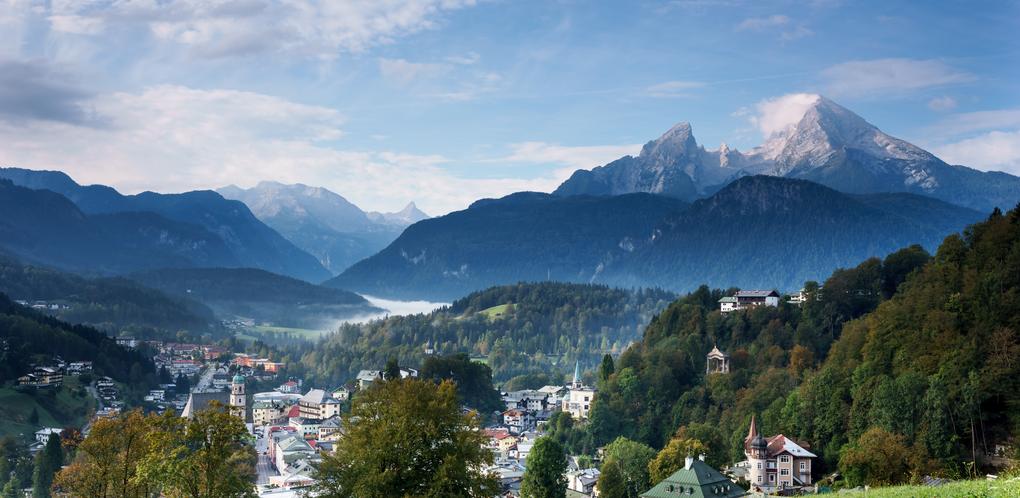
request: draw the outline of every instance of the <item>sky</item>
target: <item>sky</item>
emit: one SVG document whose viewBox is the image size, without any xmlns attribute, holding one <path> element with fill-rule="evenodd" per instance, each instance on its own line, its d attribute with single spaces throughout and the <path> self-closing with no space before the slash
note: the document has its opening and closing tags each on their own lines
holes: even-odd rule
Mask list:
<svg viewBox="0 0 1020 498">
<path fill-rule="evenodd" d="M 395 211 L 411 201 L 433 216 L 464 208 L 475 200 L 523 190 L 551 191 L 575 169 L 594 167 L 633 153 L 680 121 L 691 122 L 696 140 L 712 150 L 724 142 L 734 149 L 749 150 L 797 111 L 800 93 L 820 93 L 854 111 L 884 131 L 929 150 L 950 163 L 1020 174 L 1020 2 L 675 0 L 671 1 L 473 0 L 49 0 L 0 0 L 0 165 L 65 171 L 81 183 L 104 183 L 130 194 L 142 191 L 176 192 L 235 184 L 245 188 L 267 180 L 327 187 L 367 210 Z"/>
</svg>

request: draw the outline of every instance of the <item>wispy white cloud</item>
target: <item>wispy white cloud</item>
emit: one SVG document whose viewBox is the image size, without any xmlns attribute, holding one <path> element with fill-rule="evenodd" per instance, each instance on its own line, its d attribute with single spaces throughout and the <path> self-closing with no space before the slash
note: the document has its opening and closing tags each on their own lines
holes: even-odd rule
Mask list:
<svg viewBox="0 0 1020 498">
<path fill-rule="evenodd" d="M 779 38 L 785 42 L 792 41 L 812 35 L 815 33 L 805 25 L 801 23 L 797 23 L 787 15 L 776 14 L 771 16 L 746 18 L 736 25 L 736 31 L 771 32 L 779 31 Z"/>
<path fill-rule="evenodd" d="M 1020 130 L 1014 131 L 993 131 L 974 137 L 936 147 L 933 151 L 938 157 L 951 164 L 960 164 L 984 170 L 996 170 L 1003 171 L 1016 175 L 1020 175 Z"/>
<path fill-rule="evenodd" d="M 443 74 L 450 69 L 446 64 L 432 63 L 411 62 L 404 59 L 393 59 L 381 58 L 379 61 L 379 70 L 385 80 L 402 85 L 407 85 L 426 78 L 433 78 Z"/>
<path fill-rule="evenodd" d="M 957 102 L 952 96 L 944 96 L 931 99 L 926 105 L 931 109 L 940 112 L 952 110 L 957 107 Z"/>
<path fill-rule="evenodd" d="M 825 68 L 821 73 L 822 80 L 828 94 L 835 96 L 887 96 L 891 94 L 900 94 L 919 89 L 975 81 L 975 76 L 937 60 L 923 60 L 900 58 L 888 58 L 884 59 L 850 61 Z"/>
<path fill-rule="evenodd" d="M 759 101 L 755 106 L 754 111 L 744 108 L 739 109 L 732 115 L 737 116 L 746 116 L 751 124 L 760 131 L 763 137 L 767 138 L 772 135 L 783 131 L 800 121 L 808 109 L 818 101 L 820 95 L 805 93 L 796 93 Z"/>
<path fill-rule="evenodd" d="M 618 145 L 568 146 L 537 141 L 510 144 L 511 154 L 501 158 L 492 160 L 490 162 L 527 163 L 557 165 L 569 168 L 559 173 L 564 177 L 576 169 L 588 169 L 605 164 L 626 155 L 635 155 L 641 150 L 642 144 Z"/>
<path fill-rule="evenodd" d="M 279 52 L 331 59 L 345 52 L 362 52 L 373 46 L 390 43 L 399 37 L 434 28 L 440 24 L 444 13 L 475 5 L 477 0 L 405 0 L 401 1 L 353 0 L 322 2 L 311 0 L 166 0 L 168 1 L 52 2 L 49 17 L 52 30 L 78 34 L 94 34 L 123 27 L 146 27 L 155 39 L 188 47 L 196 56 L 221 57 L 252 53 Z"/>
<path fill-rule="evenodd" d="M 698 89 L 705 86 L 704 82 L 675 80 L 676 81 L 669 81 L 649 86 L 645 90 L 645 94 L 652 97 L 676 98 L 679 97 L 688 97 L 692 95 L 692 90 Z"/>
<path fill-rule="evenodd" d="M 518 190 L 550 190 L 561 178 L 551 174 L 532 178 L 463 178 L 443 168 L 449 159 L 436 154 L 415 154 L 392 150 L 346 150 L 342 145 L 344 116 L 331 108 L 301 104 L 268 95 L 230 90 L 201 90 L 172 85 L 151 87 L 136 93 L 121 92 L 95 96 L 87 104 L 110 124 L 102 127 L 84 126 L 65 121 L 35 120 L 13 123 L 0 120 L 0 163 L 38 169 L 61 169 L 84 183 L 107 183 L 129 193 L 153 188 L 153 178 L 158 178 L 160 191 L 181 191 L 235 184 L 248 187 L 262 180 L 320 185 L 341 193 L 368 210 L 392 210 L 414 200 L 429 213 L 440 214 L 463 208 L 478 198 L 504 195 Z"/>
<path fill-rule="evenodd" d="M 736 28 L 738 31 L 755 30 L 762 30 L 767 28 L 771 28 L 788 25 L 791 21 L 789 17 L 785 15 L 776 14 L 771 16 L 746 18 L 739 23 Z"/>
<path fill-rule="evenodd" d="M 1020 108 L 1004 109 L 949 114 L 927 129 L 927 134 L 931 135 L 938 139 L 952 138 L 983 131 L 1020 128 Z"/>
</svg>

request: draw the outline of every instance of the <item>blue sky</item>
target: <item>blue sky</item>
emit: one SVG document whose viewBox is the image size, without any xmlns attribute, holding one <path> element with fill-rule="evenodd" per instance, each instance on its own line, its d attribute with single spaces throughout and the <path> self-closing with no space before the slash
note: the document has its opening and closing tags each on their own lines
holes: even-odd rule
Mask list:
<svg viewBox="0 0 1020 498">
<path fill-rule="evenodd" d="M 953 163 L 1020 174 L 1020 2 L 778 2 L 723 0 L 648 2 L 427 0 L 376 1 L 241 0 L 49 1 L 0 0 L 0 164 L 66 171 L 82 182 L 111 184 L 124 191 L 178 191 L 271 180 L 326 186 L 367 209 L 394 210 L 411 200 L 433 215 L 464 208 L 473 200 L 525 189 L 550 191 L 575 168 L 589 168 L 632 153 L 679 121 L 691 121 L 698 142 L 713 149 L 723 142 L 744 151 L 762 142 L 771 114 L 787 111 L 783 96 L 803 92 L 824 94 L 894 135 L 920 145 Z"/>
</svg>

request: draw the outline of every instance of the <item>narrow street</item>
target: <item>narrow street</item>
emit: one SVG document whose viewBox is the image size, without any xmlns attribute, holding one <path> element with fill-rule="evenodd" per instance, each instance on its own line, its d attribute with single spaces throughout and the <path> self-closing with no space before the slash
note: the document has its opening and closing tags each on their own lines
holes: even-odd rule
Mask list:
<svg viewBox="0 0 1020 498">
<path fill-rule="evenodd" d="M 277 471 L 273 469 L 269 456 L 264 454 L 268 446 L 268 440 L 264 437 L 258 437 L 255 446 L 258 455 L 256 486 L 260 486 L 269 484 L 269 477 L 278 475 Z M 262 428 L 257 428 L 256 431 L 260 432 Z"/>
</svg>

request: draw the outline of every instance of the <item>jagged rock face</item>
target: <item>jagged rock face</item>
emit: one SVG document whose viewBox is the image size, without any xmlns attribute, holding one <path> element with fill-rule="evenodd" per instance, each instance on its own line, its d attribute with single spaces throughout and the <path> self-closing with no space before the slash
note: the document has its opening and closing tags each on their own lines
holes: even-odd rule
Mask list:
<svg viewBox="0 0 1020 498">
<path fill-rule="evenodd" d="M 987 173 L 960 166 L 950 166 L 921 148 L 887 134 L 849 110 L 819 95 L 797 123 L 769 137 L 766 142 L 746 153 L 731 149 L 724 144 L 717 150 L 706 150 L 696 143 L 689 123 L 678 124 L 657 140 L 647 143 L 637 158 L 628 156 L 589 171 L 579 170 L 554 192 L 558 195 L 615 195 L 633 192 L 661 193 L 687 200 L 705 197 L 736 178 L 758 174 L 811 180 L 841 191 L 851 193 L 907 192 L 923 194 L 975 209 L 988 210 L 995 206 L 1013 206 L 1020 197 L 1020 178 L 1002 173 Z"/>
</svg>

